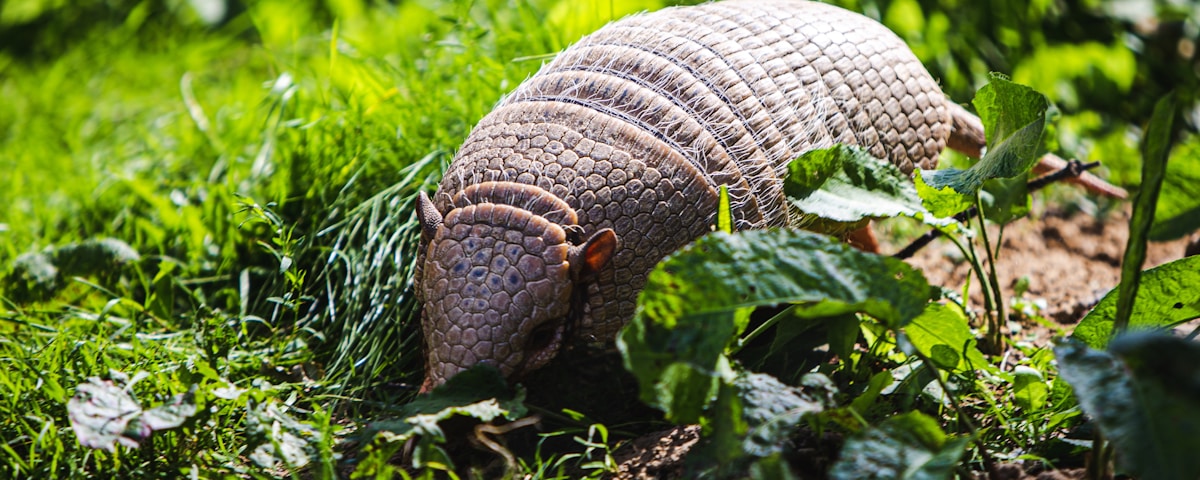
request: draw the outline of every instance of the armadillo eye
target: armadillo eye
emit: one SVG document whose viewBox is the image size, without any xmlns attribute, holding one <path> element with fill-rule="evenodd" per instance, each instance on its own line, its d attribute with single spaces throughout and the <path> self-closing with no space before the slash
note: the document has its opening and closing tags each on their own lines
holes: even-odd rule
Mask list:
<svg viewBox="0 0 1200 480">
<path fill-rule="evenodd" d="M 556 322 L 546 322 L 536 328 L 529 334 L 525 350 L 533 352 L 540 351 L 548 347 L 555 338 Z"/>
</svg>

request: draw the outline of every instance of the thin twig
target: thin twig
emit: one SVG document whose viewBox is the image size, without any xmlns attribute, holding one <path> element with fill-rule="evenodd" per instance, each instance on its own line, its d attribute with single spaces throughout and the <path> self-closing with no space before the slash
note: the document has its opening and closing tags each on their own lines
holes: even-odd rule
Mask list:
<svg viewBox="0 0 1200 480">
<path fill-rule="evenodd" d="M 475 427 L 475 439 L 490 450 L 496 453 L 504 458 L 510 474 L 516 471 L 519 465 L 515 456 L 506 448 L 496 441 L 492 439 L 489 435 L 502 435 L 518 429 L 534 425 L 541 421 L 541 417 L 537 415 L 531 416 L 519 419 L 506 424 L 497 426 L 489 423 L 480 424 Z"/>
<path fill-rule="evenodd" d="M 1027 183 L 1027 190 L 1031 192 L 1039 190 L 1050 184 L 1069 178 L 1076 177 L 1086 171 L 1099 166 L 1099 162 L 1083 163 L 1077 160 L 1070 160 L 1066 167 L 1052 173 L 1038 178 Z M 942 235 L 942 231 L 932 228 L 929 232 L 916 239 L 902 250 L 892 256 L 898 259 L 904 259 L 912 257 L 915 253 Z M 978 209 L 974 206 L 952 217 L 959 222 L 965 222 L 978 215 Z"/>
</svg>

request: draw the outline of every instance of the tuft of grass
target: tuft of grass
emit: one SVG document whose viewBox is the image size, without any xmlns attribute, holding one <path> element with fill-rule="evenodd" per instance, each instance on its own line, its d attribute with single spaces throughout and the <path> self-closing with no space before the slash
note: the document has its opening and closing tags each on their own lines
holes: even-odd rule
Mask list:
<svg viewBox="0 0 1200 480">
<path fill-rule="evenodd" d="M 554 22 L 580 21 L 556 1 L 449 0 L 380 5 L 353 0 L 333 2 L 267 0 L 229 7 L 222 15 L 203 15 L 186 3 L 117 1 L 78 9 L 33 0 L 0 7 L 1 39 L 0 75 L 0 168 L 12 173 L 0 178 L 0 243 L 0 424 L 0 478 L 109 476 L 147 478 L 307 475 L 331 479 L 345 461 L 341 445 L 360 418 L 370 419 L 415 392 L 398 385 L 420 377 L 411 283 L 417 228 L 411 213 L 417 191 L 433 189 L 454 149 L 497 100 L 570 40 Z M 126 389 L 146 409 L 195 387 L 199 412 L 180 427 L 157 432 L 138 449 L 118 447 L 112 452 L 83 448 L 72 433 L 66 405 L 78 386 L 92 379 L 138 379 Z M 107 242 L 123 247 L 120 265 L 83 257 L 88 269 L 64 262 Z M 616 14 L 660 6 L 654 1 L 608 4 Z M 613 18 L 595 7 L 594 28 Z"/>
</svg>

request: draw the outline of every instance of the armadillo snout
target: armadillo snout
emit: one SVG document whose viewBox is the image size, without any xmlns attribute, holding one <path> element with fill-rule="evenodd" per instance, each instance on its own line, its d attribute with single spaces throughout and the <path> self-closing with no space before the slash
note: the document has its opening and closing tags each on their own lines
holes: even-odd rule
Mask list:
<svg viewBox="0 0 1200 480">
<path fill-rule="evenodd" d="M 508 205 L 481 203 L 451 210 L 428 245 L 420 287 L 425 303 L 422 315 L 422 324 L 427 352 L 427 370 L 426 389 L 439 385 L 453 375 L 478 363 L 492 363 L 508 378 L 536 368 L 555 355 L 560 345 L 570 303 L 571 283 L 567 258 L 569 249 L 564 228 L 526 210 Z"/>
</svg>

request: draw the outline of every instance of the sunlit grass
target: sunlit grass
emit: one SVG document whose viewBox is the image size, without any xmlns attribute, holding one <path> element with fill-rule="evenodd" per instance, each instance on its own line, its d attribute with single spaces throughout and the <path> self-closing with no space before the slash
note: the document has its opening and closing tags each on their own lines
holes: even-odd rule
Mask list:
<svg viewBox="0 0 1200 480">
<path fill-rule="evenodd" d="M 269 455 L 283 430 L 305 437 L 313 476 L 333 476 L 334 454 L 353 427 L 411 396 L 420 372 L 410 280 L 417 226 L 411 215 L 416 192 L 434 188 L 445 165 L 475 123 L 551 54 L 614 17 L 661 5 L 655 0 L 548 1 L 452 0 L 391 2 L 270 0 L 251 2 L 221 21 L 206 23 L 189 5 L 226 2 L 139 2 L 118 0 L 80 7 L 28 0 L 0 4 L 0 41 L 29 36 L 28 43 L 0 50 L 0 357 L 0 478 L 240 476 L 270 476 L 299 470 L 254 455 L 264 444 Z M 108 379 L 149 374 L 129 388 L 146 408 L 196 386 L 200 413 L 180 428 L 156 434 L 139 449 L 93 450 L 79 445 L 65 409 L 77 386 L 93 376 Z M 136 260 L 67 266 L 66 250 L 100 239 L 117 239 L 138 253 Z M 1083 138 L 1110 120 L 1079 115 L 1062 127 Z M 557 467 L 539 461 L 528 469 L 546 475 Z M 946 77 L 960 87 L 971 79 Z M 917 49 L 936 55 L 938 46 Z"/>
<path fill-rule="evenodd" d="M 409 340 L 412 302 L 406 290 L 413 251 L 411 203 L 418 188 L 430 188 L 455 147 L 504 92 L 538 68 L 541 56 L 560 47 L 564 41 L 542 23 L 547 10 L 534 4 L 461 2 L 370 7 L 354 2 L 298 6 L 290 2 L 259 2 L 221 25 L 204 25 L 190 11 L 119 5 L 96 23 L 61 15 L 40 33 L 56 36 L 56 28 L 88 28 L 54 56 L 2 57 L 0 77 L 0 182 L 0 271 L 8 280 L 0 288 L 0 393 L 0 470 L 14 477 L 81 476 L 107 471 L 123 475 L 176 477 L 195 467 L 207 475 L 272 472 L 247 458 L 265 439 L 246 426 L 266 404 L 303 420 L 316 405 L 353 407 L 360 387 L 413 377 L 419 348 Z M 141 449 L 93 450 L 80 447 L 67 419 L 66 405 L 76 386 L 92 376 L 110 378 L 147 372 L 131 389 L 147 409 L 196 384 L 202 413 L 179 430 L 154 435 Z M 60 249 L 99 237 L 120 239 L 141 255 L 135 262 L 85 269 L 65 268 Z M 60 267 L 50 284 L 37 283 L 36 257 Z M 327 415 L 314 417 L 316 429 L 331 431 Z M 319 441 L 327 454 L 335 439 L 328 436 Z M 404 388 L 372 398 L 404 396 Z"/>
</svg>

